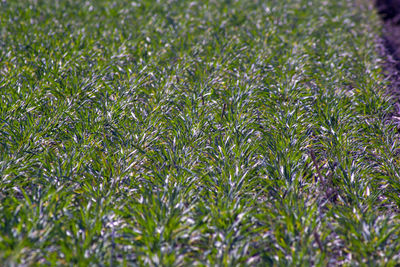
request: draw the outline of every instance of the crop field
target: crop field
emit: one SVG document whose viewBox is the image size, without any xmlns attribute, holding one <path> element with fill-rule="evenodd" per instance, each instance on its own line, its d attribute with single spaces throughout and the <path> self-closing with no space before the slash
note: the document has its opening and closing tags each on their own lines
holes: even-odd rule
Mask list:
<svg viewBox="0 0 400 267">
<path fill-rule="evenodd" d="M 335 266 L 400 266 L 400 149 L 398 129 L 390 119 L 394 101 L 385 93 L 387 86 L 382 70 L 383 59 L 377 51 L 377 41 L 381 33 L 380 21 L 368 0 L 215 0 L 193 1 L 169 0 L 90 0 L 2 0 L 0 6 L 0 265 L 7 266 Z"/>
</svg>

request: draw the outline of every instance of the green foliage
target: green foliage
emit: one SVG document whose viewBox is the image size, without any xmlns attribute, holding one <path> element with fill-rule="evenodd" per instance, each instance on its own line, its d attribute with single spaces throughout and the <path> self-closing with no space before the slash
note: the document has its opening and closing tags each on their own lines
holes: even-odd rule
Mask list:
<svg viewBox="0 0 400 267">
<path fill-rule="evenodd" d="M 400 263 L 399 219 L 400 197 L 399 145 L 397 129 L 387 119 L 390 109 L 390 100 L 385 95 L 379 60 L 373 44 L 379 31 L 374 14 L 349 0 L 327 1 L 310 0 L 154 1 L 101 0 L 95 1 L 6 0 L 0 2 L 0 256 L 4 265 L 141 266 L 307 266 L 314 265 L 394 266 Z"/>
</svg>

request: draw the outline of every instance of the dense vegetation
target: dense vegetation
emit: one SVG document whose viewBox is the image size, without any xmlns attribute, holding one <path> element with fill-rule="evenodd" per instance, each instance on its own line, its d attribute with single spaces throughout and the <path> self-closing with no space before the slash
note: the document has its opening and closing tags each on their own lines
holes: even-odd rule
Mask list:
<svg viewBox="0 0 400 267">
<path fill-rule="evenodd" d="M 391 111 L 390 99 L 384 94 L 385 88 L 375 47 L 379 27 L 375 13 L 363 1 L 341 0 L 267 0 L 183 1 L 177 0 L 105 1 L 2 0 L 0 6 L 0 257 L 4 265 L 144 265 L 183 266 L 199 265 L 222 266 L 253 265 L 352 265 L 391 266 L 400 263 L 400 238 L 398 210 L 400 205 L 399 147 L 397 130 L 387 118 Z"/>
</svg>

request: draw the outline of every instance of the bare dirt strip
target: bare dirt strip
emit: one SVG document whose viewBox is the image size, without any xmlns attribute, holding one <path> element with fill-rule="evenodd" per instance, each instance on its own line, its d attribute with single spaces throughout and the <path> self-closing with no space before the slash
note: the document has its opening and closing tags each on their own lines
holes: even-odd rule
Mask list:
<svg viewBox="0 0 400 267">
<path fill-rule="evenodd" d="M 400 130 L 400 0 L 375 0 L 375 6 L 383 22 L 383 31 L 381 52 L 386 60 L 384 67 L 385 75 L 389 82 L 389 92 L 393 97 L 395 108 L 391 116 Z"/>
</svg>

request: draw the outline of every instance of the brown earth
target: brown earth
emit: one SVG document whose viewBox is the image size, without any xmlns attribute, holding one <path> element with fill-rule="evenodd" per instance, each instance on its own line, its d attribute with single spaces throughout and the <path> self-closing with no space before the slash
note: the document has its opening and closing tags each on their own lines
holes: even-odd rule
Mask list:
<svg viewBox="0 0 400 267">
<path fill-rule="evenodd" d="M 400 0 L 376 0 L 375 5 L 383 21 L 384 29 L 384 36 L 386 43 L 386 45 L 390 53 L 398 60 L 400 59 Z"/>
<path fill-rule="evenodd" d="M 375 5 L 380 16 L 383 22 L 384 29 L 382 39 L 382 46 L 381 51 L 386 60 L 384 67 L 385 74 L 390 83 L 389 86 L 389 92 L 394 98 L 395 109 L 392 115 L 392 119 L 400 126 L 400 0 L 375 0 Z"/>
</svg>

